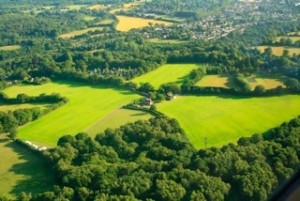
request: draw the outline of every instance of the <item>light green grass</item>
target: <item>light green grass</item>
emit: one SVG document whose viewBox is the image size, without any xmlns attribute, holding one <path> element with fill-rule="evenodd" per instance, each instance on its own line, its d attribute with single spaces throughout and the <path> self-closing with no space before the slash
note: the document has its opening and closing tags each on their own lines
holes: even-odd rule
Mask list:
<svg viewBox="0 0 300 201">
<path fill-rule="evenodd" d="M 148 39 L 148 42 L 162 44 L 180 44 L 186 42 L 184 41 L 176 40 L 172 40 L 166 39 L 168 40 L 164 40 L 157 38 L 151 38 L 153 39 Z"/>
<path fill-rule="evenodd" d="M 49 104 L 22 104 L 8 105 L 1 103 L 0 104 L 0 111 L 13 111 L 17 109 L 25 109 L 30 108 L 39 107 L 43 109 L 50 106 Z"/>
<path fill-rule="evenodd" d="M 170 117 L 177 119 L 196 148 L 204 148 L 204 139 L 207 135 L 208 142 L 207 146 L 220 146 L 232 142 L 236 142 L 241 136 L 250 136 L 256 133 L 261 133 L 266 131 L 271 128 L 279 126 L 282 122 L 287 121 L 298 116 L 300 113 L 300 96 L 294 95 L 288 95 L 288 96 L 261 98 L 223 98 L 211 96 L 207 97 L 194 96 L 180 97 L 172 101 L 164 102 L 157 105 L 158 110 Z"/>
<path fill-rule="evenodd" d="M 89 128 L 87 130 L 88 134 L 95 135 L 101 132 L 102 132 L 108 128 L 117 128 L 128 123 L 137 121 L 138 120 L 145 120 L 149 119 L 153 116 L 145 112 L 139 111 L 130 110 L 122 109 L 116 109 L 101 119 L 96 123 Z"/>
<path fill-rule="evenodd" d="M 89 16 L 85 16 L 84 15 L 83 20 L 87 21 L 91 21 L 95 19 L 97 17 Z"/>
<path fill-rule="evenodd" d="M 21 46 L 19 45 L 13 45 L 9 46 L 4 46 L 0 47 L 0 50 L 7 51 L 12 51 L 16 50 L 21 49 Z"/>
<path fill-rule="evenodd" d="M 88 5 L 81 5 L 77 4 L 79 5 L 68 5 L 65 7 L 69 10 L 80 10 L 80 9 L 85 7 Z"/>
<path fill-rule="evenodd" d="M 33 153 L 21 146 L 8 140 L 0 135 L 0 187 L 0 195 L 6 196 L 10 198 L 15 198 L 19 193 L 24 192 L 28 193 L 31 192 L 36 193 L 45 191 L 50 189 L 54 182 L 50 171 L 46 168 L 45 164 L 41 160 L 41 158 L 33 154 Z"/>
<path fill-rule="evenodd" d="M 134 79 L 132 81 L 136 83 L 143 83 L 148 82 L 152 84 L 155 88 L 160 88 L 158 87 L 162 84 L 171 82 L 182 83 L 184 77 L 188 75 L 192 70 L 198 68 L 199 66 L 200 65 L 192 64 L 166 64 L 153 71 L 141 76 Z"/>
<path fill-rule="evenodd" d="M 58 83 L 49 83 L 38 86 L 16 86 L 5 89 L 3 92 L 11 96 L 15 96 L 21 92 L 30 95 L 38 95 L 42 93 L 59 93 L 69 99 L 69 102 L 65 105 L 48 114 L 33 122 L 29 123 L 18 129 L 18 136 L 22 139 L 38 142 L 50 145 L 55 145 L 57 141 L 62 135 L 69 134 L 75 135 L 79 132 L 86 131 L 90 126 L 94 124 L 114 110 L 140 97 L 140 96 L 125 90 L 106 88 L 99 86 L 89 86 L 73 83 L 56 82 Z"/>
</svg>

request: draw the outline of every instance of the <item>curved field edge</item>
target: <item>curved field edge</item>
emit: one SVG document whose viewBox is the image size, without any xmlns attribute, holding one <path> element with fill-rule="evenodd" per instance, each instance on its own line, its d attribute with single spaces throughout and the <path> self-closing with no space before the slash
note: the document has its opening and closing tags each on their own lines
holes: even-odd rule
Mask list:
<svg viewBox="0 0 300 201">
<path fill-rule="evenodd" d="M 2 91 L 10 96 L 15 96 L 20 93 L 24 93 L 30 95 L 38 95 L 42 93 L 50 94 L 53 93 L 59 93 L 63 96 L 67 97 L 70 101 L 65 105 L 57 109 L 35 121 L 27 124 L 18 129 L 18 137 L 24 140 L 28 140 L 48 145 L 56 145 L 58 139 L 62 136 L 68 134 L 74 135 L 79 132 L 83 132 L 114 110 L 140 97 L 140 96 L 126 90 L 107 88 L 103 86 L 89 86 L 77 83 L 69 82 L 57 82 L 53 83 L 48 83 L 44 85 L 36 86 L 24 85 L 11 87 Z"/>
<path fill-rule="evenodd" d="M 300 96 L 294 95 L 289 95 L 283 96 L 261 98 L 246 98 L 228 97 L 224 98 L 212 96 L 203 97 L 197 96 L 191 96 L 179 97 L 175 100 L 161 103 L 157 105 L 158 110 L 170 117 L 177 119 L 192 143 L 197 149 L 201 148 L 215 146 L 221 146 L 230 143 L 234 143 L 241 137 L 251 136 L 256 133 L 261 133 L 278 126 L 284 122 L 297 117 L 300 113 Z"/>
<path fill-rule="evenodd" d="M 6 196 L 10 198 L 16 198 L 16 196 L 22 192 L 30 193 L 28 192 L 37 193 L 50 190 L 55 180 L 49 175 L 52 175 L 50 171 L 43 162 L 40 157 L 33 153 L 29 150 L 16 143 L 9 140 L 0 135 L 0 151 L 1 155 L 0 172 L 0 195 Z"/>
</svg>

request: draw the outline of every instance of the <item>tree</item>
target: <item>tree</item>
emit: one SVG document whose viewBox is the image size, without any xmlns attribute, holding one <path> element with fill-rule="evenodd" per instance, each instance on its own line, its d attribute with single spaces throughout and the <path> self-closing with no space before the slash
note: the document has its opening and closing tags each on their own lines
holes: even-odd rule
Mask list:
<svg viewBox="0 0 300 201">
<path fill-rule="evenodd" d="M 257 85 L 254 90 L 254 93 L 257 95 L 261 95 L 265 93 L 266 92 L 265 87 L 261 85 Z"/>
<path fill-rule="evenodd" d="M 300 88 L 300 85 L 298 80 L 294 78 L 288 78 L 284 83 L 288 89 L 296 90 Z"/>
</svg>

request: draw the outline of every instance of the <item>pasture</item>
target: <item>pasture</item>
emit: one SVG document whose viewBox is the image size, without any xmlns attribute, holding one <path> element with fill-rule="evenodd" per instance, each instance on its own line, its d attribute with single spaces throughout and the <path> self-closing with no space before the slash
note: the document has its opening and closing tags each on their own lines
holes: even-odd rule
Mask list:
<svg viewBox="0 0 300 201">
<path fill-rule="evenodd" d="M 4 46 L 0 47 L 0 50 L 7 51 L 12 51 L 16 50 L 21 49 L 21 46 L 19 45 L 12 45 L 8 46 Z"/>
<path fill-rule="evenodd" d="M 205 75 L 196 85 L 196 86 L 205 87 L 221 87 L 228 88 L 228 77 L 224 76 L 216 75 Z"/>
<path fill-rule="evenodd" d="M 278 79 L 267 78 L 253 77 L 247 77 L 246 80 L 248 82 L 252 89 L 254 89 L 257 85 L 261 85 L 264 86 L 265 89 L 273 89 L 279 87 L 279 86 L 284 87 L 285 87 L 285 86 L 282 81 L 281 81 Z"/>
<path fill-rule="evenodd" d="M 300 36 L 291 36 L 285 37 L 287 36 L 283 36 L 281 37 L 277 37 L 275 41 L 279 42 L 280 40 L 280 39 L 284 38 L 285 39 L 290 39 L 294 42 L 299 41 L 300 40 Z"/>
<path fill-rule="evenodd" d="M 133 79 L 132 81 L 136 83 L 143 83 L 148 82 L 152 85 L 157 89 L 158 89 L 161 84 L 172 82 L 175 82 L 179 84 L 183 81 L 184 77 L 188 75 L 193 69 L 199 68 L 199 65 L 193 64 L 166 64 L 146 74 Z"/>
<path fill-rule="evenodd" d="M 300 48 L 296 48 L 282 47 L 271 47 L 273 54 L 277 56 L 282 56 L 284 51 L 284 50 L 288 50 L 290 55 L 296 54 L 300 54 Z M 259 46 L 257 47 L 260 52 L 264 52 L 267 47 L 268 49 L 268 46 Z"/>
<path fill-rule="evenodd" d="M 300 114 L 300 96 L 294 95 L 289 95 L 283 96 L 261 98 L 218 97 L 212 96 L 195 96 L 177 97 L 177 99 L 170 101 L 166 101 L 157 105 L 158 111 L 162 112 L 168 116 L 177 119 L 189 138 L 192 144 L 198 149 L 206 147 L 204 139 L 207 138 L 207 146 L 221 146 L 231 142 L 235 142 L 241 137 L 251 136 L 256 133 L 261 133 L 278 126 L 284 122 L 296 117 Z"/>
<path fill-rule="evenodd" d="M 184 41 L 176 40 L 172 40 L 170 39 L 164 40 L 157 38 L 151 38 L 153 39 L 148 39 L 147 41 L 152 43 L 165 44 L 179 44 L 184 43 Z"/>
<path fill-rule="evenodd" d="M 77 5 L 70 5 L 64 6 L 69 10 L 80 10 L 80 9 L 85 7 L 88 5 L 79 4 L 75 4 Z"/>
<path fill-rule="evenodd" d="M 107 8 L 107 6 L 99 4 L 97 5 L 93 5 L 88 7 L 89 10 L 102 10 Z"/>
<path fill-rule="evenodd" d="M 0 103 L 0 111 L 4 112 L 9 111 L 13 111 L 17 109 L 27 109 L 32 108 L 39 107 L 43 109 L 50 106 L 49 104 L 16 104 L 8 105 Z"/>
<path fill-rule="evenodd" d="M 87 33 L 91 31 L 91 32 L 94 31 L 101 30 L 99 31 L 103 30 L 103 27 L 90 27 L 92 28 L 81 29 L 83 30 L 78 30 L 68 33 L 60 35 L 59 38 L 64 38 L 62 39 L 70 38 L 76 36 L 82 35 Z"/>
<path fill-rule="evenodd" d="M 89 134 L 94 135 L 95 135 L 102 132 L 108 128 L 107 124 L 108 126 L 109 124 L 109 128 L 117 128 L 122 125 L 139 120 L 145 120 L 149 119 L 153 116 L 145 112 L 132 110 L 122 109 L 116 109 L 101 119 L 93 125 L 86 130 Z"/>
<path fill-rule="evenodd" d="M 37 86 L 28 85 L 14 86 L 3 90 L 8 96 L 12 97 L 22 92 L 28 95 L 38 95 L 42 93 L 50 94 L 56 92 L 68 98 L 69 102 L 65 105 L 55 110 L 35 121 L 27 124 L 18 129 L 18 137 L 22 139 L 53 146 L 62 135 L 69 134 L 74 135 L 79 132 L 83 132 L 85 131 L 116 109 L 140 97 L 140 96 L 132 93 L 126 90 L 108 88 L 101 86 L 90 86 L 69 82 L 58 82 L 54 83 L 48 83 L 43 85 Z M 109 128 L 111 123 L 107 123 L 104 127 Z M 125 119 L 130 118 L 124 115 Z"/>
<path fill-rule="evenodd" d="M 168 26 L 172 25 L 172 23 L 164 21 L 148 19 L 133 17 L 131 17 L 118 15 L 116 16 L 119 22 L 118 23 L 116 27 L 117 30 L 121 31 L 126 32 L 134 28 L 140 28 L 144 27 L 149 26 L 150 23 L 155 24 L 165 24 L 163 25 Z"/>
<path fill-rule="evenodd" d="M 30 193 L 28 192 L 36 193 L 45 191 L 50 189 L 55 180 L 51 176 L 50 177 L 51 173 L 43 162 L 40 157 L 37 156 L 27 149 L 11 141 L 0 135 L 0 161 L 1 159 L 0 168 L 0 195 L 6 196 L 10 198 L 15 198 L 19 193 L 23 192 Z"/>
</svg>

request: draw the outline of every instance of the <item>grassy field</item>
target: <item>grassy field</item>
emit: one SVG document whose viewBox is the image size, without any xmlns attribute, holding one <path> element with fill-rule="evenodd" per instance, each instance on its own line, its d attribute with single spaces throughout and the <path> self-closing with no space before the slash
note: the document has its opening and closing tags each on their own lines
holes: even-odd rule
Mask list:
<svg viewBox="0 0 300 201">
<path fill-rule="evenodd" d="M 172 23 L 164 21 L 155 20 L 149 19 L 140 18 L 124 16 L 116 15 L 118 16 L 116 16 L 119 22 L 116 27 L 117 30 L 126 32 L 134 28 L 140 28 L 144 27 L 149 26 L 149 23 L 156 24 L 163 24 L 166 26 L 168 26 L 172 24 Z"/>
<path fill-rule="evenodd" d="M 69 10 L 80 10 L 82 8 L 87 6 L 88 5 L 83 5 L 79 4 L 81 5 L 77 4 L 79 5 L 68 5 L 65 7 Z"/>
<path fill-rule="evenodd" d="M 217 75 L 207 75 L 203 77 L 196 85 L 202 87 L 221 87 L 228 88 L 228 77 Z"/>
<path fill-rule="evenodd" d="M 69 134 L 73 135 L 88 129 L 114 110 L 140 97 L 140 96 L 125 90 L 106 88 L 102 86 L 88 86 L 75 83 L 55 82 L 57 83 L 49 83 L 38 86 L 13 86 L 2 91 L 10 96 L 15 96 L 21 92 L 30 95 L 38 95 L 42 93 L 50 94 L 54 92 L 59 93 L 69 99 L 69 102 L 65 105 L 48 114 L 33 122 L 29 123 L 18 129 L 18 136 L 22 139 L 43 143 L 49 145 L 55 145 L 57 141 L 62 135 Z M 111 126 L 108 124 L 104 126 Z"/>
<path fill-rule="evenodd" d="M 93 28 L 88 28 L 80 30 L 78 30 L 68 33 L 60 35 L 59 38 L 70 38 L 76 36 L 85 34 L 89 32 L 90 31 L 103 30 L 103 27 L 91 27 Z"/>
<path fill-rule="evenodd" d="M 224 98 L 211 96 L 200 97 L 195 96 L 179 97 L 172 101 L 167 101 L 157 105 L 158 110 L 170 117 L 177 119 L 196 148 L 203 148 L 205 144 L 204 140 L 207 136 L 207 146 L 220 146 L 232 142 L 236 142 L 241 136 L 250 136 L 256 133 L 261 133 L 271 128 L 278 126 L 283 122 L 294 118 L 300 114 L 300 96 L 294 95 L 290 95 L 288 96 L 262 98 L 233 98 L 228 97 Z"/>
<path fill-rule="evenodd" d="M 51 105 L 47 104 L 21 104 L 11 105 L 7 105 L 0 103 L 0 111 L 13 111 L 17 109 L 33 108 L 36 107 L 45 108 Z"/>
<path fill-rule="evenodd" d="M 6 196 L 11 198 L 15 198 L 19 193 L 24 192 L 31 192 L 36 193 L 46 191 L 50 188 L 54 181 L 52 177 L 51 178 L 51 173 L 40 159 L 42 159 L 33 154 L 28 150 L 15 143 L 12 142 L 0 135 L 0 161 L 1 159 L 0 168 L 0 195 Z"/>
<path fill-rule="evenodd" d="M 147 41 L 152 43 L 167 44 L 179 44 L 184 43 L 184 41 L 176 40 L 162 40 L 158 38 L 151 38 L 153 39 L 148 39 Z"/>
<path fill-rule="evenodd" d="M 116 109 L 109 114 L 104 117 L 97 122 L 86 130 L 89 134 L 94 135 L 98 134 L 98 133 L 102 132 L 109 127 L 110 128 L 117 128 L 122 125 L 124 125 L 130 122 L 134 122 L 138 120 L 144 120 L 149 119 L 153 116 L 145 112 L 139 111 L 130 110 L 122 109 Z"/>
<path fill-rule="evenodd" d="M 107 8 L 107 6 L 98 4 L 99 5 L 93 5 L 88 7 L 89 10 L 102 10 Z"/>
<path fill-rule="evenodd" d="M 290 55 L 296 54 L 300 54 L 300 48 L 296 48 L 282 47 L 271 47 L 274 55 L 278 56 L 282 56 L 284 50 L 288 50 Z M 264 50 L 269 46 L 259 46 L 257 47 L 260 52 L 264 52 Z"/>
<path fill-rule="evenodd" d="M 252 77 L 254 78 L 251 77 L 247 78 L 246 79 L 246 80 L 250 85 L 253 90 L 257 85 L 261 85 L 264 86 L 265 89 L 272 89 L 278 87 L 278 86 L 285 87 L 285 86 L 282 81 L 278 80 L 279 79 L 266 78 Z"/>
<path fill-rule="evenodd" d="M 294 42 L 298 41 L 299 39 L 300 41 L 300 37 L 298 36 L 292 36 L 286 37 L 288 36 L 283 36 L 281 37 L 277 37 L 275 41 L 279 42 L 281 38 L 287 39 L 288 38 L 292 40 Z"/>
<path fill-rule="evenodd" d="M 12 51 L 16 50 L 21 49 L 21 46 L 19 45 L 13 45 L 9 46 L 4 46 L 0 47 L 0 50 L 7 51 Z"/>
<path fill-rule="evenodd" d="M 166 64 L 153 71 L 141 76 L 134 79 L 132 81 L 136 83 L 143 83 L 148 82 L 152 84 L 155 88 L 159 88 L 160 85 L 165 83 L 172 82 L 182 83 L 184 77 L 188 75 L 192 70 L 198 68 L 199 66 L 195 64 Z"/>
<path fill-rule="evenodd" d="M 83 20 L 87 21 L 91 21 L 95 19 L 96 17 L 89 16 L 85 16 L 84 15 Z"/>
</svg>

